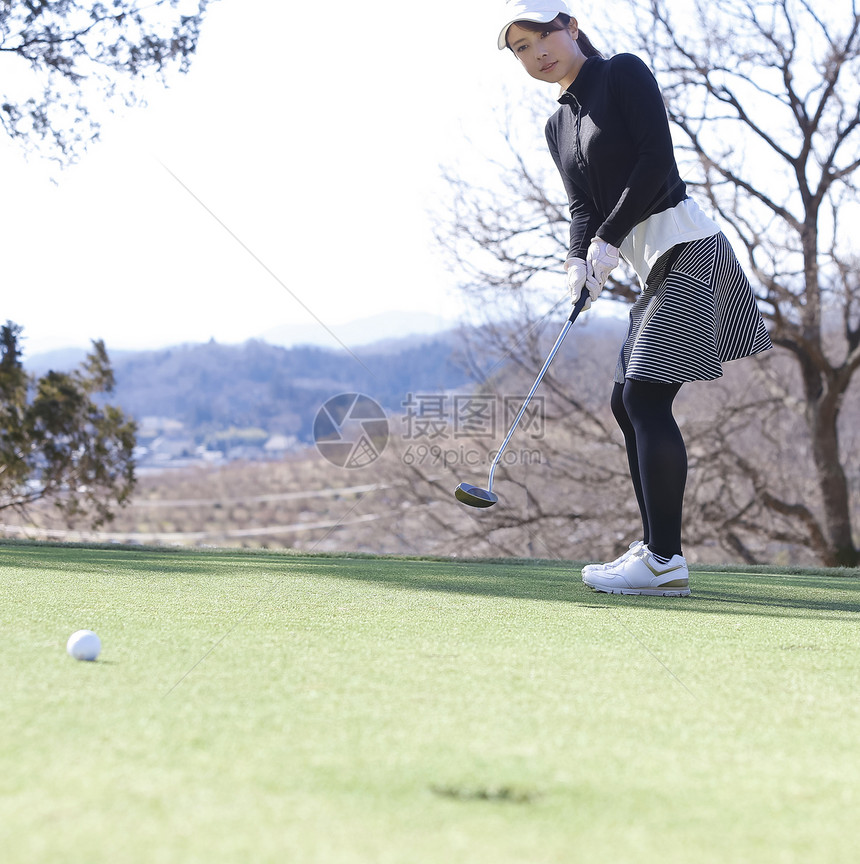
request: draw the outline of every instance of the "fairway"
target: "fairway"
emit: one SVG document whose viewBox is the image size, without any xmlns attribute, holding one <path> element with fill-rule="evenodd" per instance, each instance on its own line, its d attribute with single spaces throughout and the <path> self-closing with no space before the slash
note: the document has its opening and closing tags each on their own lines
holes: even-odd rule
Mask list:
<svg viewBox="0 0 860 864">
<path fill-rule="evenodd" d="M 4 647 L 0 757 L 0 846 L 5 864 L 44 862 L 319 862 L 325 864 L 564 862 L 855 862 L 860 794 L 860 655 L 858 571 L 805 573 L 692 571 L 692 598 L 610 597 L 584 589 L 577 565 L 548 561 L 423 560 L 133 548 L 68 547 L 12 543 L 0 545 Z M 96 630 L 104 647 L 97 662 L 77 662 L 65 654 L 66 638 L 81 627 Z"/>
</svg>

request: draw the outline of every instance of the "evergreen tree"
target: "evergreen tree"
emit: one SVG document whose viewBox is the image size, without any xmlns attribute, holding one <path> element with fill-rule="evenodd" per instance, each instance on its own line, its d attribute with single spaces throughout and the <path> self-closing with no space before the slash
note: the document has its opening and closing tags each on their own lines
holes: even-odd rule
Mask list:
<svg viewBox="0 0 860 864">
<path fill-rule="evenodd" d="M 113 371 L 103 342 L 94 340 L 92 349 L 78 369 L 69 373 L 50 371 L 38 378 L 27 373 L 22 365 L 19 339 L 22 328 L 9 321 L 0 328 L 0 510 L 8 508 L 24 511 L 37 500 L 50 499 L 70 523 L 79 518 L 86 518 L 94 528 L 113 518 L 113 506 L 126 504 L 135 485 L 134 454 L 136 424 L 119 409 L 96 398 L 101 394 L 110 394 L 114 387 Z"/>
</svg>

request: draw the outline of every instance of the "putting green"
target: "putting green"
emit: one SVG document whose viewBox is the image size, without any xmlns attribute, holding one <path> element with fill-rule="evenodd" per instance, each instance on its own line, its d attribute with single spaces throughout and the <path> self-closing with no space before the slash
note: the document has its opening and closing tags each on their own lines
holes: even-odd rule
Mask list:
<svg viewBox="0 0 860 864">
<path fill-rule="evenodd" d="M 545 561 L 466 561 L 6 544 L 0 546 L 5 662 L 2 668 L 3 735 L 0 739 L 0 849 L 9 864 L 79 860 L 93 862 L 494 862 L 847 862 L 856 860 L 860 655 L 858 574 L 694 571 L 692 598 L 608 597 L 585 590 L 574 565 Z M 94 664 L 72 660 L 63 649 L 70 632 L 91 628 L 103 639 L 102 655 Z"/>
</svg>

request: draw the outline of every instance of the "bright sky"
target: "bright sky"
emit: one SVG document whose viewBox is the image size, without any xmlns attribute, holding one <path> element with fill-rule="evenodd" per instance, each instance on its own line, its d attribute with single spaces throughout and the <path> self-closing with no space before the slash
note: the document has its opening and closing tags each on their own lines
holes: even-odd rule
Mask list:
<svg viewBox="0 0 860 864">
<path fill-rule="evenodd" d="M 406 4 L 399 0 L 316 6 L 322 15 L 304 19 L 310 6 L 269 0 L 221 0 L 211 6 L 197 55 L 187 76 L 175 76 L 170 90 L 155 92 L 148 106 L 108 121 L 103 134 L 79 165 L 61 172 L 1 141 L 3 204 L 0 214 L 3 254 L 2 318 L 23 325 L 27 354 L 104 339 L 109 349 L 152 348 L 187 342 L 241 342 L 280 325 L 315 325 L 314 315 L 335 331 L 346 322 L 397 309 L 457 319 L 462 309 L 453 278 L 434 252 L 429 208 L 443 191 L 439 168 L 468 152 L 464 136 L 499 135 L 492 111 L 502 108 L 506 91 L 534 92 L 540 85 L 529 80 L 510 55 L 494 47 L 499 0 L 435 0 L 430 4 Z"/>
</svg>

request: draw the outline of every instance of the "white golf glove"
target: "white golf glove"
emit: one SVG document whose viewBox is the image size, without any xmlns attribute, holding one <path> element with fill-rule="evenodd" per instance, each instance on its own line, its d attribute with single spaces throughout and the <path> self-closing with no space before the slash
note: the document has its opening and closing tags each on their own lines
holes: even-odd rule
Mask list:
<svg viewBox="0 0 860 864">
<path fill-rule="evenodd" d="M 570 258 L 565 263 L 565 269 L 567 272 L 567 282 L 571 305 L 574 306 L 579 299 L 586 282 L 587 269 L 587 265 L 585 260 L 581 258 Z M 591 302 L 590 298 L 586 303 L 584 310 L 589 308 Z"/>
<path fill-rule="evenodd" d="M 619 263 L 619 249 L 595 236 L 588 248 L 586 256 L 587 269 L 586 286 L 593 300 L 597 299 L 607 280 L 610 273 Z"/>
</svg>

